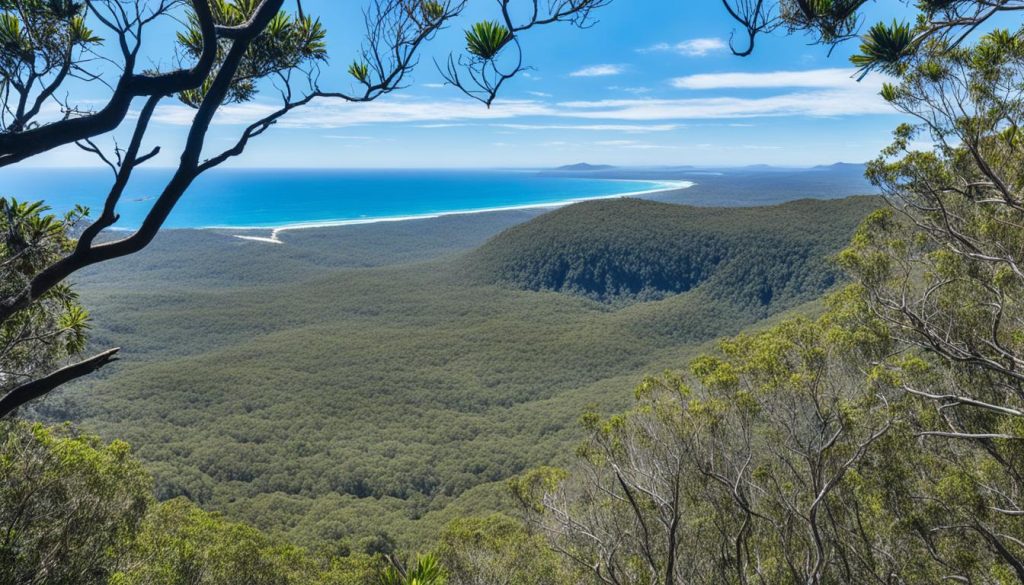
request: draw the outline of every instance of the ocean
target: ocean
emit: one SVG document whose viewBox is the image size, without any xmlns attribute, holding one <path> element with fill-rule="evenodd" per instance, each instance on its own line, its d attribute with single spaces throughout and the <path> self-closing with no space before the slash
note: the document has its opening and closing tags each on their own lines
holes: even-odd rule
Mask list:
<svg viewBox="0 0 1024 585">
<path fill-rule="evenodd" d="M 440 215 L 448 213 L 552 205 L 584 199 L 606 197 L 680 187 L 679 182 L 627 181 L 547 176 L 536 172 L 494 171 L 217 169 L 201 177 L 185 194 L 164 226 L 170 228 L 230 227 L 234 228 L 281 227 L 311 224 L 339 224 Z M 55 212 L 64 212 L 77 203 L 88 207 L 98 215 L 113 176 L 108 169 L 62 169 L 0 168 L 0 195 L 21 200 L 44 200 Z M 121 218 L 114 228 L 138 228 L 171 171 L 156 169 L 138 169 L 119 206 Z"/>
</svg>

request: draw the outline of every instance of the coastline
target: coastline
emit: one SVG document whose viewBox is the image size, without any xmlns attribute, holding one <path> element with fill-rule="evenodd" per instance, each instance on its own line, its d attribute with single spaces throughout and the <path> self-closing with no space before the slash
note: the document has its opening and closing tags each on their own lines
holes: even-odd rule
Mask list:
<svg viewBox="0 0 1024 585">
<path fill-rule="evenodd" d="M 229 234 L 241 240 L 276 244 L 285 243 L 278 237 L 281 232 L 297 230 L 335 227 L 430 219 L 459 215 L 469 215 L 496 212 L 541 209 L 553 209 L 581 202 L 588 201 L 631 197 L 684 190 L 692 187 L 697 183 L 690 181 L 663 181 L 651 180 L 650 183 L 660 186 L 652 189 L 607 195 L 574 198 L 552 202 L 524 204 L 486 208 L 445 211 L 412 215 L 338 220 L 323 220 L 288 224 L 277 226 L 238 227 L 234 226 L 207 226 L 195 229 L 242 231 L 270 231 L 270 236 L 262 236 L 235 234 Z M 621 179 L 610 179 L 616 181 Z"/>
</svg>

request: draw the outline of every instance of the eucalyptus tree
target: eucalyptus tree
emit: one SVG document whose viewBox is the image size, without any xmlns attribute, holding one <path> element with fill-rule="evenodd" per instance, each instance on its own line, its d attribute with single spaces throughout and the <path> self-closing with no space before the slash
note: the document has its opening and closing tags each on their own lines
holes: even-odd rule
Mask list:
<svg viewBox="0 0 1024 585">
<path fill-rule="evenodd" d="M 561 585 L 573 582 L 570 573 L 564 570 L 559 558 L 548 546 L 542 535 L 531 533 L 516 519 L 499 513 L 487 517 L 456 519 L 445 526 L 440 535 L 436 554 L 448 573 L 450 585 Z"/>
<path fill-rule="evenodd" d="M 151 503 L 152 480 L 124 442 L 101 443 L 98 438 L 78 435 L 66 427 L 48 428 L 19 421 L 0 421 L 0 583 L 25 585 L 68 584 L 106 585 L 121 567 L 135 538 L 141 530 L 143 517 Z"/>
<path fill-rule="evenodd" d="M 886 352 L 889 340 L 882 329 L 848 331 L 831 315 L 817 322 L 796 320 L 759 334 L 723 342 L 719 356 L 696 359 L 690 377 L 671 374 L 645 381 L 636 389 L 637 406 L 626 414 L 605 419 L 590 414 L 583 420 L 589 435 L 570 474 L 544 469 L 514 481 L 513 489 L 537 527 L 548 534 L 554 547 L 600 582 L 616 585 L 646 584 L 655 585 L 746 583 L 934 583 L 940 579 L 923 560 L 929 556 L 882 507 L 866 505 L 881 492 L 894 496 L 903 486 L 892 483 L 894 461 L 876 455 L 901 423 L 900 395 L 887 385 L 868 382 L 869 357 Z"/>
<path fill-rule="evenodd" d="M 1024 580 L 1024 410 L 1024 308 L 1020 305 L 1024 282 L 1020 256 L 1024 247 L 1024 149 L 1019 135 L 1024 99 L 1024 32 L 996 30 L 971 47 L 957 47 L 938 39 L 901 65 L 901 81 L 885 86 L 882 96 L 917 122 L 898 128 L 894 143 L 869 165 L 869 176 L 882 190 L 892 206 L 867 222 L 841 260 L 857 281 L 865 302 L 866 317 L 885 322 L 906 352 L 885 361 L 893 384 L 928 407 L 918 418 L 918 434 L 928 440 L 942 471 L 925 477 L 942 518 L 933 529 L 995 549 L 1019 579 Z M 947 490 L 954 477 L 958 488 Z M 922 151 L 920 141 L 933 146 Z"/>
<path fill-rule="evenodd" d="M 894 355 L 878 362 L 878 376 L 913 400 L 906 412 L 921 460 L 916 472 L 915 532 L 939 563 L 950 563 L 966 551 L 988 550 L 999 559 L 1005 580 L 1024 580 L 1024 385 L 1024 317 L 1021 313 L 1024 175 L 1020 135 L 1024 97 L 1024 30 L 1018 17 L 1024 6 L 1020 0 L 918 0 L 916 21 L 870 25 L 852 62 L 862 76 L 876 70 L 895 78 L 882 90 L 882 97 L 913 121 L 896 129 L 894 143 L 869 165 L 868 175 L 890 205 L 867 221 L 839 260 L 853 279 L 863 320 L 885 324 L 894 342 Z M 811 31 L 821 42 L 840 42 L 860 30 L 864 1 L 812 0 L 774 3 L 755 1 L 732 2 L 750 38 L 777 27 Z M 948 579 L 966 579 L 963 568 L 950 566 Z"/>
<path fill-rule="evenodd" d="M 903 60 L 911 57 L 931 41 L 940 39 L 954 46 L 969 40 L 973 32 L 986 25 L 1010 17 L 1024 9 L 1024 0 L 897 0 L 901 4 L 912 7 L 917 14 L 914 22 L 897 21 L 872 23 L 865 32 L 864 8 L 875 3 L 871 0 L 722 0 L 723 7 L 740 28 L 742 41 L 736 41 L 734 33 L 730 43 L 733 53 L 739 56 L 749 56 L 754 52 L 757 37 L 781 30 L 788 34 L 807 34 L 817 43 L 831 46 L 861 37 L 860 53 L 851 59 L 863 74 L 876 69 L 888 72 L 896 72 Z"/>
<path fill-rule="evenodd" d="M 64 242 L 57 248 L 43 241 L 35 263 L 10 267 L 8 260 L 22 255 L 18 235 L 9 229 L 0 242 L 4 281 L 0 296 L 0 327 L 7 343 L 13 330 L 32 319 L 34 308 L 67 292 L 65 279 L 83 268 L 138 252 L 150 243 L 197 177 L 244 153 L 247 146 L 292 111 L 316 100 L 368 102 L 402 88 L 418 63 L 422 47 L 461 16 L 469 0 L 367 0 L 364 12 L 365 39 L 347 70 L 350 82 L 325 78 L 321 70 L 327 62 L 326 30 L 318 19 L 304 10 L 300 0 L 0 0 L 0 169 L 64 146 L 75 145 L 97 156 L 111 171 L 110 186 L 102 208 L 79 233 L 47 236 Z M 520 37 L 532 28 L 555 23 L 590 26 L 593 12 L 611 0 L 504 0 L 497 5 L 498 19 L 467 27 L 465 55 L 452 55 L 443 69 L 451 84 L 490 105 L 504 81 L 523 70 Z M 173 99 L 194 109 L 174 171 L 161 188 L 140 227 L 125 237 L 110 237 L 108 231 L 119 220 L 118 207 L 135 171 L 161 152 L 149 132 L 158 106 Z M 0 418 L 58 386 L 113 360 L 116 348 L 54 372 L 39 359 L 38 367 L 0 378 Z M 277 107 L 250 122 L 227 149 L 213 153 L 207 137 L 214 117 L 225 105 L 250 101 L 269 90 L 277 93 Z M 107 98 L 98 106 L 74 97 L 85 87 L 106 88 Z M 175 39 L 150 39 L 155 26 L 174 25 L 179 29 Z M 99 138 L 119 131 L 128 137 L 126 144 L 105 148 Z M 146 68 L 144 64 L 164 62 L 172 52 L 176 61 L 172 68 Z M 68 225 L 69 221 L 37 215 L 33 221 Z M 81 348 L 65 344 L 65 355 Z M 20 368 L 4 362 L 1 370 Z"/>
<path fill-rule="evenodd" d="M 894 78 L 881 95 L 917 123 L 898 128 L 894 143 L 868 168 L 890 205 L 867 220 L 840 261 L 856 282 L 839 297 L 829 317 L 839 324 L 827 334 L 774 332 L 753 347 L 745 338 L 726 346 L 726 359 L 694 364 L 700 391 L 676 379 L 641 388 L 639 408 L 624 417 L 588 421 L 592 436 L 582 453 L 585 457 L 570 481 L 549 473 L 525 477 L 516 488 L 559 549 L 607 583 L 793 582 L 908 583 L 1003 583 L 1024 581 L 1024 508 L 1022 479 L 1024 318 L 1021 313 L 1024 179 L 1020 133 L 1024 86 L 1024 30 L 971 34 L 998 24 L 1024 8 L 1024 1 L 919 1 L 916 22 L 870 25 L 852 62 L 861 77 L 877 70 Z M 854 37 L 861 30 L 863 1 L 724 1 L 749 41 L 732 49 L 739 55 L 751 54 L 757 35 L 779 29 L 808 32 L 827 45 Z M 866 331 L 880 343 L 872 353 L 840 356 L 861 371 L 833 368 L 835 341 L 850 336 L 860 344 Z M 754 353 L 735 350 L 760 346 Z"/>
</svg>

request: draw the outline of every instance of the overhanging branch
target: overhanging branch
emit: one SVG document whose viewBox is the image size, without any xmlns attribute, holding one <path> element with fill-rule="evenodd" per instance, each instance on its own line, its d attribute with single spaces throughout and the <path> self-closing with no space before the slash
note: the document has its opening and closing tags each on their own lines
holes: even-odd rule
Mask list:
<svg viewBox="0 0 1024 585">
<path fill-rule="evenodd" d="M 0 399 L 0 419 L 8 416 L 21 406 L 45 395 L 64 384 L 92 373 L 115 360 L 120 348 L 112 348 L 80 362 L 64 367 L 42 378 L 28 382 L 13 389 Z"/>
</svg>

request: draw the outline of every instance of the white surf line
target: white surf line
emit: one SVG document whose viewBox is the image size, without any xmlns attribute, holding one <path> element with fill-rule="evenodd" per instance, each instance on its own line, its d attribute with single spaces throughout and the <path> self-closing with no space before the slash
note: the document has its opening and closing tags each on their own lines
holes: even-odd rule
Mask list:
<svg viewBox="0 0 1024 585">
<path fill-rule="evenodd" d="M 298 223 L 275 227 L 254 227 L 210 226 L 202 229 L 227 229 L 241 231 L 259 231 L 270 230 L 270 236 L 256 236 L 232 234 L 235 238 L 250 241 L 277 244 L 285 243 L 279 238 L 280 232 L 305 229 L 322 228 L 429 219 L 460 215 L 467 215 L 496 212 L 538 209 L 553 209 L 581 202 L 639 196 L 686 189 L 696 185 L 691 181 L 646 181 L 660 186 L 652 189 L 616 194 L 574 198 L 555 202 L 514 205 L 479 209 L 457 210 L 414 215 L 356 219 L 315 221 Z M 643 182 L 626 179 L 610 179 L 616 181 Z"/>
<path fill-rule="evenodd" d="M 284 244 L 277 236 L 277 231 L 276 229 L 271 232 L 271 237 L 254 236 L 238 235 L 233 236 L 243 240 L 277 244 Z"/>
</svg>

